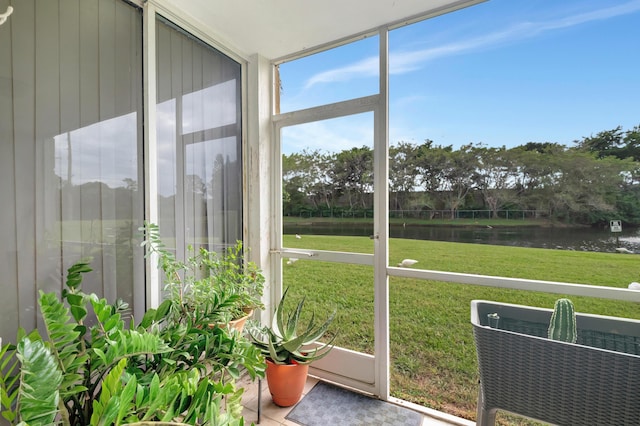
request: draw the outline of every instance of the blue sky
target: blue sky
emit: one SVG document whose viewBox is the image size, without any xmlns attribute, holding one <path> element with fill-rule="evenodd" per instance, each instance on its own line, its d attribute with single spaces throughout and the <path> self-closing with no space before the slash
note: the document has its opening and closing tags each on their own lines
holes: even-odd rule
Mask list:
<svg viewBox="0 0 640 426">
<path fill-rule="evenodd" d="M 491 0 L 485 3 L 395 30 L 390 33 L 390 144 L 402 141 L 418 143 L 430 138 L 437 144 L 459 146 L 470 142 L 496 146 L 515 146 L 530 142 L 556 142 L 571 146 L 575 140 L 620 126 L 628 130 L 640 124 L 640 0 Z M 378 93 L 377 36 L 282 65 L 282 112 Z M 283 152 L 287 153 L 305 148 L 333 151 L 371 144 L 373 131 L 371 114 L 295 127 L 285 131 Z"/>
</svg>

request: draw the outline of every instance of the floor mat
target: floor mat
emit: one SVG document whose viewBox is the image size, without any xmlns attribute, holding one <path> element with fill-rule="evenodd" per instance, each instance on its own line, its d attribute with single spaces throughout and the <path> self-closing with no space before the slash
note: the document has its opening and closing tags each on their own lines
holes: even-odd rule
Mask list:
<svg viewBox="0 0 640 426">
<path fill-rule="evenodd" d="M 364 425 L 387 426 L 420 426 L 422 421 L 422 415 L 414 411 L 357 393 L 323 382 L 318 382 L 288 414 L 286 419 L 304 426 L 324 426 L 329 425 L 352 426 Z"/>
</svg>

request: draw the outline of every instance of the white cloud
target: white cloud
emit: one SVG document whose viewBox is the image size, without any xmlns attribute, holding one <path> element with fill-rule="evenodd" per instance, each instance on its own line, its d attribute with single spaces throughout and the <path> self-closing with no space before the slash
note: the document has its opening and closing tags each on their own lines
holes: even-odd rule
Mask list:
<svg viewBox="0 0 640 426">
<path fill-rule="evenodd" d="M 390 74 L 401 74 L 417 70 L 427 62 L 439 58 L 484 49 L 537 36 L 549 31 L 576 26 L 591 22 L 603 20 L 638 12 L 640 8 L 640 0 L 635 0 L 623 4 L 545 21 L 533 22 L 520 22 L 502 30 L 489 33 L 484 35 L 431 48 L 413 51 L 401 52 L 391 52 L 389 60 L 390 64 Z M 370 57 L 346 66 L 318 73 L 310 77 L 305 84 L 305 90 L 317 84 L 341 81 L 347 81 L 355 77 L 359 78 L 373 76 L 377 76 L 379 66 L 377 57 Z"/>
<path fill-rule="evenodd" d="M 130 179 L 136 182 L 138 177 L 137 132 L 137 114 L 133 112 L 128 114 L 101 121 L 54 137 L 55 157 L 55 173 L 63 179 L 69 180 L 74 184 L 78 185 L 90 182 L 100 182 L 113 188 L 124 186 L 124 179 Z"/>
<path fill-rule="evenodd" d="M 373 118 L 371 114 L 361 114 L 340 119 L 328 120 L 283 128 L 282 141 L 283 153 L 288 154 L 295 152 L 300 152 L 305 149 L 315 150 L 317 149 L 323 152 L 338 152 L 352 148 L 366 146 L 373 147 Z"/>
<path fill-rule="evenodd" d="M 409 108 L 413 108 L 415 105 L 420 103 L 429 98 L 423 94 L 415 94 L 409 96 L 401 97 L 395 100 L 393 104 L 393 109 Z"/>
<path fill-rule="evenodd" d="M 339 81 L 345 81 L 350 79 L 354 76 L 374 76 L 378 75 L 379 65 L 378 57 L 370 57 L 348 66 L 327 71 L 316 74 L 307 81 L 305 85 L 305 89 L 319 83 L 323 83 Z"/>
</svg>

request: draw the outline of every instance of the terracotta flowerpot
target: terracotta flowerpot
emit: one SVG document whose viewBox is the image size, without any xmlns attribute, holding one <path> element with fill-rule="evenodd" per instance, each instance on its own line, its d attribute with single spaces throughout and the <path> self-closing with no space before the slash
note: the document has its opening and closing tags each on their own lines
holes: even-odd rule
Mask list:
<svg viewBox="0 0 640 426">
<path fill-rule="evenodd" d="M 242 317 L 235 320 L 230 321 L 229 326 L 230 328 L 234 328 L 240 332 L 241 333 L 243 332 L 244 326 L 248 318 L 252 315 L 253 311 L 252 309 L 250 310 L 245 310 L 246 315 Z"/>
<path fill-rule="evenodd" d="M 281 407 L 288 407 L 294 405 L 300 400 L 307 379 L 309 364 L 288 364 L 282 365 L 276 364 L 267 359 L 266 375 L 269 389 L 274 403 Z"/>
<path fill-rule="evenodd" d="M 251 309 L 249 310 L 245 310 L 246 315 L 240 318 L 233 320 L 226 324 L 209 324 L 210 328 L 218 327 L 230 329 L 235 329 L 242 333 L 244 329 L 244 326 L 248 318 L 253 314 L 253 310 Z"/>
</svg>

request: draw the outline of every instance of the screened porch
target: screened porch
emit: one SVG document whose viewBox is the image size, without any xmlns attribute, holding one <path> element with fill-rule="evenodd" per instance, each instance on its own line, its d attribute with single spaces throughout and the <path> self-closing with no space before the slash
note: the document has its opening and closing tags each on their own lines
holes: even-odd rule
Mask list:
<svg viewBox="0 0 640 426">
<path fill-rule="evenodd" d="M 178 258 L 186 258 L 189 245 L 218 252 L 242 240 L 248 261 L 256 262 L 265 276 L 264 309 L 252 318 L 267 325 L 286 287 L 318 303 L 341 307 L 341 321 L 356 330 L 338 339 L 333 353 L 312 365 L 308 388 L 323 379 L 416 411 L 424 416 L 423 425 L 473 425 L 477 379 L 468 301 L 489 298 L 548 306 L 560 294 L 595 303 L 596 313 L 631 316 L 640 297 L 622 281 L 636 268 L 631 256 L 621 265 L 599 257 L 591 263 L 603 265 L 600 271 L 563 270 L 574 260 L 565 253 L 548 259 L 548 268 L 511 270 L 507 264 L 513 252 L 481 253 L 444 245 L 424 246 L 394 238 L 412 225 L 412 218 L 451 212 L 414 188 L 429 177 L 394 165 L 414 151 L 404 151 L 398 124 L 428 88 L 407 89 L 402 103 L 390 104 L 390 92 L 400 89 L 404 71 L 416 66 L 408 53 L 417 34 L 430 34 L 431 29 L 454 29 L 448 18 L 466 13 L 463 27 L 491 16 L 481 0 L 278 1 L 136 0 L 0 0 L 0 12 L 13 8 L 0 28 L 0 193 L 7 202 L 0 212 L 0 239 L 5 243 L 0 268 L 3 272 L 1 307 L 0 338 L 12 342 L 18 328 L 43 328 L 37 300 L 39 290 L 61 292 L 67 267 L 80 259 L 91 257 L 93 270 L 84 289 L 110 299 L 124 299 L 136 320 L 164 300 L 160 270 L 143 254 L 139 228 L 145 221 L 159 225 L 161 235 Z M 311 176 L 304 189 L 321 217 L 334 216 L 367 222 L 357 242 L 346 242 L 308 230 L 315 226 L 309 209 L 292 209 L 304 185 L 290 189 L 300 176 Z M 366 163 L 358 178 L 342 177 L 339 210 L 328 206 L 327 176 L 338 176 L 327 164 L 356 164 L 355 157 Z M 439 191 L 449 196 L 449 206 L 475 198 L 467 193 L 452 197 L 477 167 L 455 167 Z M 462 74 L 438 96 L 461 99 L 482 85 L 482 78 Z M 277 409 L 263 391 L 261 424 L 286 424 L 286 410 Z M 249 383 L 244 401 L 247 421 L 257 421 L 257 383 Z M 447 146 L 412 141 L 428 155 L 446 157 Z M 347 74 L 354 91 L 321 86 L 328 80 L 340 81 Z M 435 123 L 441 100 L 435 99 L 423 121 Z M 467 48 L 437 37 L 430 41 L 453 50 Z M 455 75 L 466 66 L 461 62 L 443 67 L 443 73 Z M 423 62 L 443 51 L 433 47 L 419 51 Z M 455 383 L 454 395 L 469 402 L 463 407 L 444 394 Z M 306 90 L 325 91 L 329 99 L 318 103 Z M 472 217 L 469 223 L 484 232 L 494 228 Z M 472 129 L 473 111 L 456 127 Z M 513 221 L 539 214 L 523 208 Z M 331 148 L 354 156 L 332 156 L 321 151 Z M 324 63 L 331 63 L 333 72 L 312 72 Z M 491 150 L 471 146 L 469 158 Z M 539 257 L 520 259 L 521 265 L 534 265 Z M 579 175 L 574 181 L 592 182 L 596 177 Z M 526 183 L 554 175 L 543 171 Z M 583 163 L 566 173 L 577 177 Z M 627 177 L 629 186 L 637 186 L 637 178 Z M 580 186 L 586 197 L 597 192 Z M 470 110 L 487 112 L 492 108 L 479 106 Z M 411 182 L 402 182 L 397 176 L 412 176 Z M 476 55 L 486 54 L 481 42 Z M 424 346 L 435 350 L 424 356 Z"/>
</svg>

